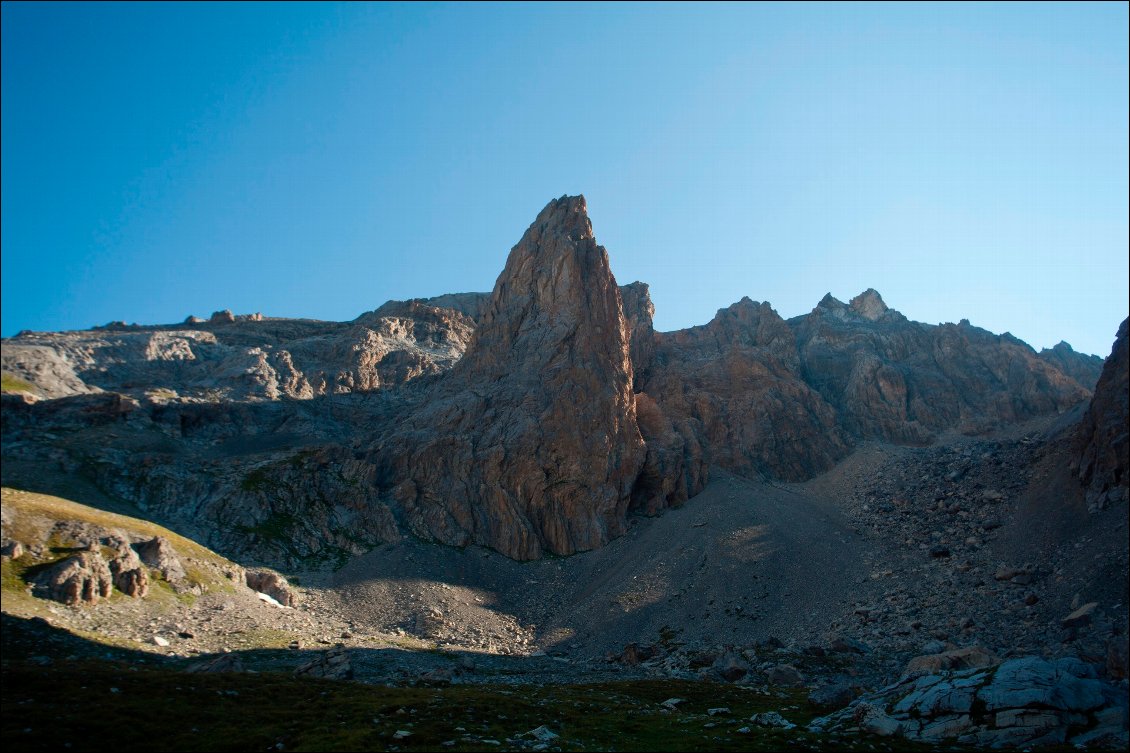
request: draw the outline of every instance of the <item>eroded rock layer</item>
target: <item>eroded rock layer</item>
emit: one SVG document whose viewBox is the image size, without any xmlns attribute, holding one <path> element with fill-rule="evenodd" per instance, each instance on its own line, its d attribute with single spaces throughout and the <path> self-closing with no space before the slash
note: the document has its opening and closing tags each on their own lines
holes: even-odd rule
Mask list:
<svg viewBox="0 0 1130 753">
<path fill-rule="evenodd" d="M 713 465 L 752 478 L 801 481 L 831 468 L 859 439 L 925 445 L 947 430 L 975 434 L 1080 405 L 1090 397 L 1099 359 L 1076 353 L 1065 343 L 1040 353 L 1010 335 L 995 335 L 967 323 L 932 325 L 909 321 L 870 289 L 845 304 L 827 295 L 812 312 L 785 322 L 769 304 L 742 298 L 705 325 L 663 334 L 653 330 L 654 305 L 644 282 L 618 287 L 603 247 L 597 245 L 582 196 L 550 201 L 511 252 L 493 291 L 390 302 L 347 323 L 278 319 L 222 313 L 169 326 L 108 325 L 79 333 L 25 333 L 3 341 L 4 482 L 24 486 L 59 473 L 81 477 L 106 494 L 192 532 L 213 547 L 275 563 L 346 557 L 408 533 L 457 546 L 480 543 L 520 560 L 599 548 L 624 531 L 629 513 L 656 514 L 701 491 Z M 1108 360 L 1080 440 L 1079 474 L 1102 505 L 1126 485 L 1126 325 L 1115 358 Z"/>
<path fill-rule="evenodd" d="M 1130 397 L 1130 339 L 1128 335 L 1128 320 L 1124 320 L 1119 328 L 1111 355 L 1106 361 L 1092 400 L 1079 427 L 1077 443 L 1078 449 L 1078 476 L 1087 487 L 1088 506 L 1101 508 L 1127 499 L 1130 482 Z"/>
<path fill-rule="evenodd" d="M 596 548 L 622 532 L 632 490 L 646 453 L 636 421 L 629 330 L 604 248 L 596 245 L 583 197 L 564 197 L 547 205 L 511 252 L 464 358 L 430 394 L 420 409 L 409 414 L 379 448 L 382 463 L 411 530 L 456 545 L 483 543 L 517 559 L 537 558 L 545 550 L 561 555 Z"/>
</svg>

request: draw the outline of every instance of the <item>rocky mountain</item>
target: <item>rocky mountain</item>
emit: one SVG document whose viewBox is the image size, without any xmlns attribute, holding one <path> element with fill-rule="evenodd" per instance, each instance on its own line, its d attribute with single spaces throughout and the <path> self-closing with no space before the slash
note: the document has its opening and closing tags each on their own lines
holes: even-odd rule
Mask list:
<svg viewBox="0 0 1130 753">
<path fill-rule="evenodd" d="M 1042 349 L 1039 353 L 1039 358 L 1053 365 L 1060 371 L 1074 379 L 1080 384 L 1088 389 L 1093 391 L 1102 372 L 1104 361 L 1100 356 L 1077 353 L 1068 342 L 1062 341 L 1050 349 Z"/>
<path fill-rule="evenodd" d="M 1127 501 L 1130 482 L 1130 372 L 1130 345 L 1128 341 L 1128 320 L 1124 320 L 1119 328 L 1112 352 L 1106 361 L 1092 400 L 1079 426 L 1076 443 L 1078 477 L 1087 488 L 1087 502 L 1093 508 L 1104 508 L 1112 504 Z"/>
<path fill-rule="evenodd" d="M 1089 389 L 1039 356 L 1031 347 L 1008 334 L 996 336 L 963 320 L 958 324 L 928 325 L 912 321 L 888 307 L 876 291 L 868 290 L 845 304 L 827 295 L 811 313 L 793 320 L 805 379 L 837 410 L 841 426 L 853 436 L 910 444 L 927 444 L 939 432 L 953 428 L 964 433 L 977 433 L 1045 414 L 1065 411 L 1089 397 Z"/>
<path fill-rule="evenodd" d="M 617 285 L 579 196 L 550 201 L 512 249 L 492 291 L 392 301 L 347 323 L 223 313 L 168 326 L 109 325 L 80 332 L 22 334 L 2 342 L 0 558 L 4 577 L 4 690 L 5 736 L 60 749 L 105 714 L 88 689 L 106 688 L 131 722 L 139 749 L 170 738 L 201 748 L 199 714 L 165 715 L 171 697 L 238 719 L 247 747 L 326 747 L 322 711 L 296 725 L 293 712 L 312 696 L 311 678 L 354 681 L 393 695 L 358 702 L 353 748 L 431 750 L 439 746 L 523 750 L 685 746 L 901 750 L 911 744 L 1125 750 L 1129 735 L 1127 460 L 1130 354 L 1126 321 L 1105 364 L 1061 344 L 1044 352 L 970 325 L 911 322 L 870 289 L 845 304 L 827 295 L 810 313 L 786 321 L 769 304 L 742 298 L 700 327 L 657 333 L 647 284 Z M 624 737 L 624 714 L 635 720 L 642 737 Z M 576 706 L 596 686 L 607 695 Z"/>
<path fill-rule="evenodd" d="M 381 464 L 411 531 L 454 545 L 485 544 L 517 559 L 536 559 L 544 550 L 561 555 L 598 547 L 623 532 L 632 489 L 646 452 L 636 421 L 629 350 L 630 333 L 605 249 L 596 244 L 583 197 L 564 197 L 546 206 L 512 251 L 464 357 L 431 391 L 419 410 L 408 412 L 378 450 Z"/>
<path fill-rule="evenodd" d="M 828 470 L 862 440 L 924 446 L 948 430 L 977 435 L 1041 416 L 1064 413 L 1090 399 L 1096 358 L 1076 354 L 1066 343 L 1039 354 L 1009 334 L 995 335 L 965 322 L 937 326 L 910 321 L 870 289 L 845 304 L 828 295 L 808 314 L 786 321 L 768 304 L 743 298 L 701 326 L 664 334 L 653 329 L 654 308 L 645 283 L 618 286 L 590 225 L 583 197 L 563 197 L 548 204 L 513 249 L 493 291 L 390 302 L 349 322 L 277 319 L 224 313 L 167 326 L 110 325 L 82 332 L 21 334 L 3 342 L 4 418 L 5 477 L 35 478 L 49 468 L 77 474 L 167 523 L 186 525 L 206 543 L 229 553 L 248 552 L 269 562 L 290 562 L 313 556 L 346 556 L 408 533 L 456 546 L 483 544 L 519 560 L 600 548 L 625 531 L 630 513 L 656 514 L 697 494 L 715 466 L 751 478 L 801 481 Z"/>
<path fill-rule="evenodd" d="M 673 425 L 685 444 L 702 449 L 700 462 L 718 465 L 741 474 L 800 481 L 821 472 L 845 455 L 852 440 L 839 426 L 834 408 L 803 380 L 795 333 L 767 303 L 756 303 L 746 298 L 719 313 L 708 325 L 654 336 L 654 355 L 645 370 L 641 391 L 655 403 L 655 411 Z M 705 473 L 697 468 L 694 477 L 701 478 Z"/>
<path fill-rule="evenodd" d="M 237 317 L 221 311 L 206 321 L 191 317 L 180 325 L 161 326 L 115 325 L 79 332 L 57 333 L 24 332 L 3 342 L 2 357 L 3 372 L 32 385 L 30 393 L 47 399 L 109 390 L 139 398 L 154 391 L 181 400 L 219 402 L 312 398 L 321 395 L 372 391 L 401 385 L 420 376 L 445 372 L 462 356 L 474 327 L 474 320 L 454 308 L 439 308 L 417 301 L 391 302 L 348 323 L 263 318 L 259 316 Z"/>
</svg>

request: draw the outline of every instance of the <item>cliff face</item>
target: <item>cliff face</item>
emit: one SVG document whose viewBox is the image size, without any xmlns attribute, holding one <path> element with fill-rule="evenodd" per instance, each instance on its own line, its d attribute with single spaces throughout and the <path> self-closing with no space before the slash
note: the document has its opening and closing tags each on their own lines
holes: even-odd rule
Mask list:
<svg viewBox="0 0 1130 753">
<path fill-rule="evenodd" d="M 645 457 L 644 442 L 637 427 L 629 332 L 618 287 L 610 271 L 606 251 L 596 244 L 583 197 L 564 197 L 547 205 L 511 252 L 464 358 L 429 394 L 422 409 L 407 416 L 379 447 L 380 460 L 410 529 L 455 545 L 484 544 L 517 559 L 534 559 L 546 551 L 564 555 L 597 547 L 622 532 L 632 490 Z"/>
<path fill-rule="evenodd" d="M 791 480 L 805 479 L 825 470 L 846 453 L 850 440 L 837 425 L 835 410 L 801 379 L 799 357 L 792 331 L 769 305 L 745 299 L 720 311 L 708 325 L 658 335 L 650 369 L 642 390 L 685 438 L 703 449 L 705 464 L 716 464 L 735 472 Z"/>
<path fill-rule="evenodd" d="M 827 295 L 810 314 L 789 321 L 796 334 L 803 378 L 838 411 L 840 425 L 853 436 L 912 444 L 930 443 L 937 432 L 952 429 L 977 434 L 1007 424 L 1070 408 L 1089 397 L 1089 390 L 1036 354 L 1032 348 L 1008 334 L 997 336 L 963 321 L 958 324 L 929 325 L 908 321 L 902 314 L 888 308 L 877 293 L 870 289 L 846 304 Z"/>
<path fill-rule="evenodd" d="M 120 325 L 72 333 L 26 333 L 3 342 L 5 384 L 34 394 L 3 395 L 4 473 L 35 479 L 39 473 L 77 473 L 118 499 L 134 502 L 166 522 L 182 521 L 211 545 L 277 562 L 345 556 L 408 532 L 456 546 L 480 543 L 520 560 L 595 549 L 624 532 L 629 512 L 655 514 L 701 491 L 713 465 L 750 477 L 801 481 L 828 470 L 860 439 L 923 445 L 945 430 L 976 433 L 1073 407 L 1086 399 L 1094 360 L 1062 345 L 1039 354 L 1015 338 L 961 324 L 930 325 L 909 321 L 870 289 L 845 304 L 827 295 L 811 313 L 785 322 L 770 305 L 743 298 L 702 326 L 657 334 L 647 284 L 616 285 L 605 249 L 597 245 L 583 197 L 561 197 L 545 207 L 512 250 L 492 292 L 393 301 L 346 323 L 218 315 L 169 326 Z M 1126 487 L 1126 323 L 1079 435 L 1079 473 L 1097 505 L 1117 498 Z"/>
<path fill-rule="evenodd" d="M 1128 334 L 1128 320 L 1124 320 L 1119 328 L 1111 355 L 1107 358 L 1090 404 L 1079 426 L 1076 440 L 1078 477 L 1087 488 L 1088 507 L 1099 509 L 1127 499 L 1130 482 L 1130 395 L 1130 338 Z"/>
<path fill-rule="evenodd" d="M 1076 352 L 1069 343 L 1062 341 L 1052 348 L 1048 349 L 1042 349 L 1039 353 L 1039 358 L 1045 361 L 1066 375 L 1073 379 L 1086 389 L 1093 392 L 1100 376 L 1105 362 L 1101 357 Z"/>
</svg>

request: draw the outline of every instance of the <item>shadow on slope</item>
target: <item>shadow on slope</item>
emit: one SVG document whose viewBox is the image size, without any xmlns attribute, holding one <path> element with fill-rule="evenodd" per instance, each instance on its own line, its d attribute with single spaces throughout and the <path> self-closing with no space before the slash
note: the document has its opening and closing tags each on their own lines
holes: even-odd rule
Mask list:
<svg viewBox="0 0 1130 753">
<path fill-rule="evenodd" d="M 557 736 L 552 745 L 567 750 L 772 750 L 798 745 L 806 749 L 853 750 L 906 750 L 908 744 L 870 737 L 849 738 L 822 737 L 802 731 L 739 727 L 750 714 L 777 709 L 802 726 L 815 715 L 793 691 L 767 697 L 734 687 L 701 682 L 669 681 L 531 686 L 516 689 L 498 685 L 431 687 L 375 687 L 353 682 L 295 678 L 279 672 L 185 674 L 185 664 L 92 644 L 39 622 L 3 616 L 3 734 L 7 750 L 282 750 L 437 750 L 442 746 L 454 750 L 531 749 L 539 741 L 528 733 L 545 725 Z M 660 703 L 674 696 L 685 699 L 674 713 Z M 707 715 L 708 708 L 729 707 L 724 716 Z M 250 664 L 262 652 L 247 652 L 239 657 Z"/>
</svg>

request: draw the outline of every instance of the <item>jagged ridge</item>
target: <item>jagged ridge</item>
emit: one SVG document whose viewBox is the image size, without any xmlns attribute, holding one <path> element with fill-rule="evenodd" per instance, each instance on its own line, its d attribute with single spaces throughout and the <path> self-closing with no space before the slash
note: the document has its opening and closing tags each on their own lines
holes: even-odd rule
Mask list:
<svg viewBox="0 0 1130 753">
<path fill-rule="evenodd" d="M 173 519 L 186 515 L 214 532 L 204 539 L 232 550 L 244 546 L 274 560 L 317 554 L 322 540 L 346 552 L 396 538 L 399 529 L 454 545 L 484 544 L 520 560 L 599 547 L 622 532 L 630 509 L 654 514 L 699 492 L 712 464 L 746 475 L 800 481 L 830 468 L 860 438 L 921 445 L 949 428 L 976 433 L 1039 415 L 1063 411 L 1089 398 L 1095 358 L 1074 353 L 1066 344 L 1040 354 L 1009 334 L 997 336 L 963 322 L 935 326 L 909 321 L 870 289 L 845 304 L 827 295 L 811 313 L 785 322 L 770 305 L 744 298 L 702 326 L 669 333 L 654 332 L 652 303 L 645 283 L 617 287 L 604 249 L 596 244 L 583 197 L 563 197 L 548 204 L 512 251 L 491 295 L 471 293 L 389 303 L 347 324 L 230 316 L 166 327 L 118 327 L 75 333 L 27 333 L 3 343 L 4 368 L 48 397 L 106 389 L 131 395 L 105 404 L 29 404 L 30 397 L 5 398 L 5 447 L 38 458 L 37 434 L 75 422 L 90 429 L 121 419 L 147 435 L 179 427 L 175 453 L 142 451 L 142 463 L 115 449 L 116 440 L 77 451 L 100 485 Z M 372 393 L 343 411 L 314 397 Z M 228 449 L 220 478 L 210 464 L 218 445 Z M 290 521 L 271 540 L 261 534 L 280 520 Z"/>
</svg>

